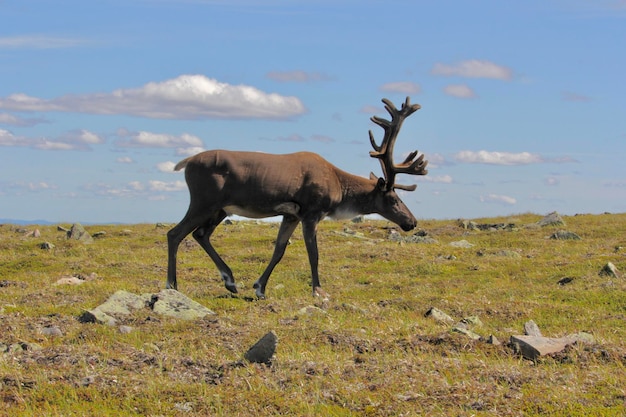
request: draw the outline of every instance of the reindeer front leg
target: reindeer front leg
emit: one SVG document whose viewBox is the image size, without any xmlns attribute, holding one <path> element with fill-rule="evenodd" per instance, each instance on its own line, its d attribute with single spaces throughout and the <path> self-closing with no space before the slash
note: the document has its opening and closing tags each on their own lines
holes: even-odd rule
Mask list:
<svg viewBox="0 0 626 417">
<path fill-rule="evenodd" d="M 226 289 L 233 293 L 237 293 L 237 289 L 232 271 L 215 250 L 210 241 L 210 237 L 216 228 L 227 215 L 222 209 L 218 214 L 212 218 L 203 225 L 195 230 L 192 235 L 213 261 L 217 267 L 224 282 Z"/>
<path fill-rule="evenodd" d="M 284 215 L 278 234 L 273 254 L 271 260 L 260 278 L 254 283 L 253 287 L 256 291 L 256 296 L 260 299 L 265 299 L 265 289 L 270 275 L 275 267 L 283 257 L 285 250 L 290 238 L 300 221 L 297 217 L 290 215 Z"/>
</svg>

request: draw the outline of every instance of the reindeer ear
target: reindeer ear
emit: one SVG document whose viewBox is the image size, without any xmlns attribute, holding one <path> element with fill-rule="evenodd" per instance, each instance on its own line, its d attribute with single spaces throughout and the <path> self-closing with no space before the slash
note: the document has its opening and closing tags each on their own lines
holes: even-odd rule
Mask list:
<svg viewBox="0 0 626 417">
<path fill-rule="evenodd" d="M 387 186 L 386 182 L 384 178 L 378 178 L 377 181 L 377 188 L 382 191 L 386 191 L 387 190 Z"/>
</svg>

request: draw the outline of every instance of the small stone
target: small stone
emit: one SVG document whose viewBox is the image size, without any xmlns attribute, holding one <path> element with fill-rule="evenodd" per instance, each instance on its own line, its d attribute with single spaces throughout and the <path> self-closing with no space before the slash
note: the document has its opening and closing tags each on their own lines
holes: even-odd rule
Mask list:
<svg viewBox="0 0 626 417">
<path fill-rule="evenodd" d="M 99 231 L 92 234 L 93 239 L 94 238 L 100 238 L 105 236 L 106 234 L 106 232 L 104 231 Z"/>
<path fill-rule="evenodd" d="M 123 325 L 119 327 L 119 329 L 120 333 L 124 334 L 128 334 L 132 332 L 133 331 L 133 327 L 125 325 Z"/>
<path fill-rule="evenodd" d="M 438 321 L 443 323 L 450 324 L 454 323 L 454 319 L 444 312 L 434 307 L 432 307 L 425 313 L 425 317 L 430 317 Z"/>
<path fill-rule="evenodd" d="M 496 251 L 496 256 L 505 257 L 515 259 L 520 259 L 521 257 L 520 253 L 510 250 L 501 250 L 497 252 Z"/>
<path fill-rule="evenodd" d="M 93 384 L 95 381 L 95 376 L 88 376 L 83 378 L 82 378 L 79 383 L 80 386 L 85 387 L 86 387 Z"/>
<path fill-rule="evenodd" d="M 581 237 L 575 233 L 563 230 L 559 230 L 551 235 L 549 239 L 558 240 L 581 240 Z"/>
<path fill-rule="evenodd" d="M 79 285 L 84 284 L 85 280 L 75 276 L 66 276 L 61 278 L 55 282 L 55 285 Z"/>
<path fill-rule="evenodd" d="M 607 276 L 615 278 L 619 278 L 619 272 L 613 263 L 609 262 L 600 270 L 599 275 L 602 276 Z"/>
<path fill-rule="evenodd" d="M 324 315 L 328 314 L 326 311 L 320 308 L 315 306 L 310 305 L 300 309 L 297 314 L 301 316 L 306 315 L 310 316 L 314 314 L 320 314 Z"/>
<path fill-rule="evenodd" d="M 474 340 L 478 340 L 481 339 L 481 336 L 469 329 L 464 325 L 461 323 L 458 324 L 452 328 L 452 331 L 460 333 Z"/>
<path fill-rule="evenodd" d="M 61 330 L 56 326 L 48 326 L 41 329 L 41 333 L 46 336 L 51 337 L 55 337 L 62 336 L 63 334 Z"/>
<path fill-rule="evenodd" d="M 486 342 L 495 346 L 500 346 L 501 344 L 501 343 L 494 335 L 490 335 L 487 339 Z"/>
<path fill-rule="evenodd" d="M 572 277 L 563 277 L 565 278 L 561 278 L 557 283 L 562 286 L 566 285 L 574 281 L 574 278 Z"/>
<path fill-rule="evenodd" d="M 524 329 L 525 335 L 530 336 L 542 337 L 543 336 L 538 326 L 533 320 L 530 320 L 524 324 Z"/>
<path fill-rule="evenodd" d="M 266 334 L 258 341 L 245 353 L 244 358 L 250 362 L 254 363 L 269 364 L 275 352 L 278 340 L 277 336 L 272 330 Z"/>
<path fill-rule="evenodd" d="M 482 326 L 483 324 L 479 317 L 475 316 L 468 316 L 470 317 L 463 318 L 461 321 L 461 323 L 463 323 L 469 326 Z"/>
<path fill-rule="evenodd" d="M 41 244 L 40 245 L 40 249 L 45 250 L 50 250 L 54 248 L 55 246 L 55 245 L 49 242 L 45 242 Z"/>
<path fill-rule="evenodd" d="M 461 241 L 457 241 L 449 243 L 450 246 L 461 248 L 470 248 L 474 246 L 475 245 L 470 243 L 466 240 L 459 240 Z"/>
</svg>

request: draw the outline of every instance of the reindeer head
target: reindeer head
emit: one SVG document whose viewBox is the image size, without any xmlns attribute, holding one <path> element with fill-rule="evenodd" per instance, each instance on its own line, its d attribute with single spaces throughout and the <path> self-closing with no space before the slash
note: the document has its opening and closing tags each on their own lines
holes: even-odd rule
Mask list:
<svg viewBox="0 0 626 417">
<path fill-rule="evenodd" d="M 419 151 L 412 151 L 401 164 L 395 164 L 393 158 L 393 148 L 404 119 L 421 108 L 419 104 L 411 104 L 408 96 L 399 111 L 392 102 L 386 98 L 382 99 L 386 109 L 391 116 L 391 121 L 375 116 L 370 119 L 384 129 L 384 136 L 381 145 L 378 146 L 370 129 L 369 136 L 374 151 L 370 151 L 370 156 L 379 159 L 385 178 L 378 178 L 374 173 L 369 174 L 371 179 L 377 180 L 377 188 L 379 192 L 376 203 L 378 213 L 389 220 L 396 223 L 405 230 L 412 230 L 416 225 L 416 220 L 410 211 L 393 190 L 398 189 L 408 191 L 414 191 L 418 185 L 400 185 L 395 183 L 395 176 L 400 173 L 412 175 L 427 175 L 426 167 L 428 162 L 422 153 L 416 160 Z"/>
</svg>

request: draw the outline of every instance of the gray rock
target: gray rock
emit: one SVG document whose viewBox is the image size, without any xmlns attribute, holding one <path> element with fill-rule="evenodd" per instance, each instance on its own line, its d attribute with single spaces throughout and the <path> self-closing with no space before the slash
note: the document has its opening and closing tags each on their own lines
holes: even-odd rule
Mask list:
<svg viewBox="0 0 626 417">
<path fill-rule="evenodd" d="M 461 248 L 470 248 L 474 246 L 474 244 L 472 244 L 465 240 L 459 240 L 461 241 L 457 241 L 449 243 L 449 245 L 454 247 Z"/>
<path fill-rule="evenodd" d="M 501 343 L 494 335 L 490 335 L 486 340 L 487 343 L 496 346 L 500 346 L 501 344 Z"/>
<path fill-rule="evenodd" d="M 62 336 L 63 334 L 59 327 L 55 326 L 46 326 L 39 331 L 45 336 L 51 337 L 55 337 Z"/>
<path fill-rule="evenodd" d="M 454 323 L 455 320 L 450 316 L 441 310 L 438 309 L 434 307 L 432 307 L 425 313 L 425 317 L 429 317 L 435 319 L 435 320 L 443 323 L 450 324 Z"/>
<path fill-rule="evenodd" d="M 552 226 L 562 226 L 566 224 L 559 214 L 555 211 L 550 213 L 536 223 L 541 227 Z"/>
<path fill-rule="evenodd" d="M 300 316 L 310 316 L 316 314 L 325 315 L 329 314 L 326 311 L 318 307 L 311 305 L 303 307 L 296 313 Z"/>
<path fill-rule="evenodd" d="M 119 290 L 111 296 L 104 303 L 97 307 L 97 309 L 109 315 L 120 315 L 124 316 L 129 315 L 134 311 L 146 307 L 146 304 L 149 299 L 147 295 L 140 296 L 124 290 Z"/>
<path fill-rule="evenodd" d="M 599 275 L 602 276 L 606 276 L 610 277 L 617 278 L 621 275 L 620 274 L 618 270 L 613 263 L 609 262 L 600 270 Z"/>
<path fill-rule="evenodd" d="M 581 240 L 581 237 L 575 233 L 568 231 L 563 230 L 559 230 L 551 235 L 549 239 L 560 240 Z"/>
<path fill-rule="evenodd" d="M 169 289 L 165 289 L 155 294 L 146 294 L 138 295 L 122 290 L 117 291 L 102 304 L 94 309 L 86 311 L 79 317 L 79 321 L 84 322 L 96 322 L 111 325 L 116 325 L 117 321 L 115 317 L 127 316 L 140 309 L 147 308 L 152 309 L 155 313 L 185 320 L 190 320 L 215 314 L 214 312 L 175 290 Z"/>
<path fill-rule="evenodd" d="M 510 336 L 510 342 L 516 352 L 520 354 L 527 359 L 534 360 L 542 356 L 563 351 L 568 345 L 572 344 L 572 340 L 565 338 L 551 338 L 539 336 L 520 335 L 518 336 Z"/>
<path fill-rule="evenodd" d="M 520 259 L 521 257 L 520 253 L 515 251 L 509 250 L 501 250 L 497 252 L 496 251 L 496 256 L 509 258 L 514 259 Z"/>
<path fill-rule="evenodd" d="M 204 317 L 208 315 L 214 315 L 214 312 L 179 292 L 172 289 L 164 289 L 158 293 L 150 296 L 150 301 L 149 305 L 155 313 L 186 320 L 191 320 Z"/>
<path fill-rule="evenodd" d="M 533 320 L 530 320 L 524 324 L 524 329 L 525 335 L 530 336 L 542 337 L 543 336 L 538 326 Z"/>
<path fill-rule="evenodd" d="M 481 336 L 473 331 L 469 329 L 464 325 L 460 323 L 458 324 L 452 328 L 452 331 L 455 332 L 460 333 L 474 340 L 480 340 Z"/>
<path fill-rule="evenodd" d="M 67 237 L 70 239 L 78 240 L 84 243 L 92 243 L 93 239 L 91 236 L 84 228 L 80 223 L 75 223 L 67 233 Z"/>
<path fill-rule="evenodd" d="M 275 352 L 278 340 L 277 336 L 272 330 L 266 334 L 258 341 L 244 354 L 244 358 L 250 362 L 255 363 L 270 364 L 273 356 Z"/>
<path fill-rule="evenodd" d="M 39 245 L 40 249 L 46 250 L 50 250 L 54 248 L 55 246 L 55 245 L 49 242 L 44 242 Z"/>
<path fill-rule="evenodd" d="M 119 329 L 120 333 L 124 334 L 128 334 L 132 332 L 133 331 L 133 327 L 125 325 L 123 325 L 119 327 Z"/>
</svg>

